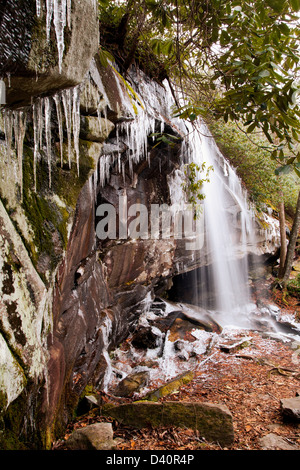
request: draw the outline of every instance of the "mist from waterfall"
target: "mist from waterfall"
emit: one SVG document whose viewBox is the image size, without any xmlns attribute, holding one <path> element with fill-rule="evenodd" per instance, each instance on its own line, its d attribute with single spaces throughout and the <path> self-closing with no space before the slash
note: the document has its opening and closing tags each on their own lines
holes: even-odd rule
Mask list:
<svg viewBox="0 0 300 470">
<path fill-rule="evenodd" d="M 200 123 L 191 129 L 189 141 L 190 151 L 190 159 L 201 167 L 204 161 L 206 168 L 212 166 L 214 170 L 209 172 L 209 181 L 204 181 L 202 191 L 205 196 L 203 203 L 203 210 L 205 237 L 205 250 L 203 263 L 210 268 L 202 271 L 202 279 L 196 279 L 197 298 L 197 304 L 205 308 L 211 308 L 207 301 L 207 291 L 214 299 L 213 311 L 218 312 L 218 320 L 220 324 L 233 324 L 237 326 L 242 326 L 246 320 L 244 313 L 248 311 L 251 302 L 248 278 L 248 259 L 247 254 L 250 248 L 255 246 L 254 231 L 254 214 L 249 204 L 246 193 L 237 174 L 222 155 L 208 129 L 204 124 Z M 204 178 L 200 171 L 198 178 Z"/>
</svg>

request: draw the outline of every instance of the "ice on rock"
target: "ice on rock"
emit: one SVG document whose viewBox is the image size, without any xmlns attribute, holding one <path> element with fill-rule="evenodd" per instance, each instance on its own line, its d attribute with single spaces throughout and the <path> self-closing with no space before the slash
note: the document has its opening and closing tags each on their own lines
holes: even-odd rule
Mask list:
<svg viewBox="0 0 300 470">
<path fill-rule="evenodd" d="M 57 44 L 58 53 L 59 61 L 59 70 L 61 73 L 63 55 L 65 47 L 64 42 L 64 30 L 67 24 L 70 28 L 71 24 L 71 0 L 46 0 L 46 31 L 47 41 L 51 40 L 50 39 L 50 35 L 52 20 L 54 25 Z M 41 0 L 36 0 L 36 4 L 37 16 L 41 16 Z"/>
<path fill-rule="evenodd" d="M 72 146 L 72 104 L 71 89 L 65 89 L 67 90 L 63 90 L 62 94 L 63 108 L 64 106 L 65 121 L 67 130 L 68 152 L 69 168 L 71 168 Z"/>
<path fill-rule="evenodd" d="M 41 1 L 43 0 L 36 0 L 36 13 L 39 18 L 41 15 Z"/>
<path fill-rule="evenodd" d="M 39 152 L 39 138 L 38 117 L 38 110 L 39 108 L 37 103 L 33 103 L 33 120 L 34 140 L 34 160 L 33 164 L 34 174 L 34 190 L 36 193 L 37 185 L 37 175 L 36 171 L 37 167 L 37 163 Z"/>
<path fill-rule="evenodd" d="M 52 179 L 51 175 L 52 171 L 51 166 L 51 150 L 52 152 L 51 143 L 51 107 L 50 98 L 46 96 L 45 101 L 45 126 L 46 142 L 47 156 L 48 166 L 49 184 L 49 188 L 51 188 L 52 183 Z"/>
<path fill-rule="evenodd" d="M 72 116 L 73 132 L 73 136 L 74 146 L 76 157 L 77 171 L 79 177 L 79 162 L 80 156 L 79 149 L 79 145 L 80 123 L 80 86 L 76 86 L 73 90 L 73 105 Z"/>
<path fill-rule="evenodd" d="M 57 94 L 53 96 L 56 106 L 57 116 L 59 132 L 60 146 L 61 168 L 62 166 L 63 168 L 63 116 L 61 102 L 61 96 L 58 94 Z"/>
<path fill-rule="evenodd" d="M 112 323 L 111 319 L 107 316 L 101 328 L 103 339 L 104 346 L 103 349 L 103 353 L 107 366 L 103 380 L 103 382 L 102 386 L 104 391 L 107 391 L 111 376 L 112 372 L 112 367 L 111 362 L 108 351 L 109 343 L 109 337 L 111 333 L 112 329 Z"/>
<path fill-rule="evenodd" d="M 23 145 L 25 136 L 26 128 L 27 113 L 24 111 L 20 111 L 18 112 L 14 112 L 14 126 L 15 142 L 17 150 L 18 163 L 19 171 L 18 181 L 20 188 L 20 196 L 21 202 L 23 199 Z"/>
</svg>

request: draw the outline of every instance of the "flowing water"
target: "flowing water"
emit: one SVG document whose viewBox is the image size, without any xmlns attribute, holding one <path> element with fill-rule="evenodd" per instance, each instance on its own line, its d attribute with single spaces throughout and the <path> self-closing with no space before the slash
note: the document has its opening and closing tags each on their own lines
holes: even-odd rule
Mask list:
<svg viewBox="0 0 300 470">
<path fill-rule="evenodd" d="M 206 168 L 213 167 L 209 174 L 209 181 L 204 181 L 202 191 L 204 195 L 202 217 L 204 217 L 205 244 L 202 262 L 210 265 L 206 278 L 201 280 L 203 288 L 211 292 L 215 301 L 214 309 L 218 312 L 218 317 L 220 322 L 239 324 L 243 323 L 243 314 L 249 309 L 250 295 L 248 280 L 248 268 L 247 255 L 250 250 L 255 247 L 254 231 L 254 213 L 247 200 L 247 194 L 243 188 L 241 182 L 233 168 L 227 162 L 219 150 L 207 127 L 200 123 L 190 135 L 190 159 L 201 167 L 204 162 Z M 204 307 L 208 307 L 202 293 L 198 291 L 198 303 Z M 199 171 L 198 178 L 204 178 Z"/>
</svg>

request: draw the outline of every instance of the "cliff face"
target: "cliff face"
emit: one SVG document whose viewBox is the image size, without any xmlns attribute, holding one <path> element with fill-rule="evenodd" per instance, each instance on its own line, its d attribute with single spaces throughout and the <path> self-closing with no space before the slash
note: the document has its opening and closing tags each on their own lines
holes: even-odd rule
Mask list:
<svg viewBox="0 0 300 470">
<path fill-rule="evenodd" d="M 173 276 L 210 262 L 203 244 L 199 250 L 186 250 L 186 240 L 174 237 L 174 230 L 167 236 L 123 237 L 120 222 L 123 212 L 135 207 L 127 223 L 138 229 L 136 215 L 142 206 L 149 216 L 153 207 L 182 202 L 182 166 L 186 153 L 184 140 L 185 126 L 170 117 L 170 97 L 167 87 L 150 81 L 143 73 L 133 67 L 125 81 L 111 64 L 103 68 L 97 55 L 98 31 L 94 0 L 73 2 L 69 24 L 67 10 L 63 56 L 59 52 L 56 31 L 44 2 L 13 2 L 7 0 L 1 16 L 0 51 L 4 58 L 2 74 L 6 74 L 7 106 L 1 116 L 0 151 L 0 195 L 0 271 L 1 307 L 0 334 L 0 422 L 3 438 L 1 443 L 4 448 L 22 446 L 47 447 L 65 426 L 72 415 L 80 395 L 88 384 L 105 389 L 108 377 L 109 353 L 134 327 L 137 320 L 150 299 L 169 288 Z M 114 237 L 101 239 L 97 230 L 102 219 L 97 209 L 105 204 L 115 209 L 116 232 Z M 5 29 L 12 18 L 16 26 L 9 36 L 5 37 Z M 15 38 L 18 30 L 26 44 L 20 56 L 20 44 Z M 155 217 L 146 221 L 148 230 Z M 228 211 L 237 205 L 233 198 Z M 36 47 L 41 36 L 41 48 Z M 162 133 L 169 137 L 161 140 Z"/>
</svg>

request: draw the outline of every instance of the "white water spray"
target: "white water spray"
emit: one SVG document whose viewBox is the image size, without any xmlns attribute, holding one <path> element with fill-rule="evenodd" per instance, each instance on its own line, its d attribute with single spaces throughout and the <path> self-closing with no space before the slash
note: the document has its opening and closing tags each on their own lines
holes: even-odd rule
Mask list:
<svg viewBox="0 0 300 470">
<path fill-rule="evenodd" d="M 248 271 L 247 254 L 250 248 L 254 246 L 255 242 L 253 238 L 254 230 L 254 213 L 249 205 L 246 194 L 236 173 L 230 166 L 219 150 L 214 140 L 205 126 L 202 124 L 190 134 L 190 159 L 201 166 L 204 161 L 207 167 L 213 166 L 214 171 L 209 174 L 209 182 L 204 182 L 203 187 L 204 201 L 203 205 L 205 225 L 206 248 L 207 263 L 211 265 L 210 276 L 206 281 L 206 288 L 212 288 L 216 302 L 215 309 L 223 314 L 225 323 L 232 322 L 237 325 L 243 321 L 243 316 L 250 303 L 250 295 L 248 283 Z M 198 299 L 201 305 L 201 292 Z"/>
</svg>

